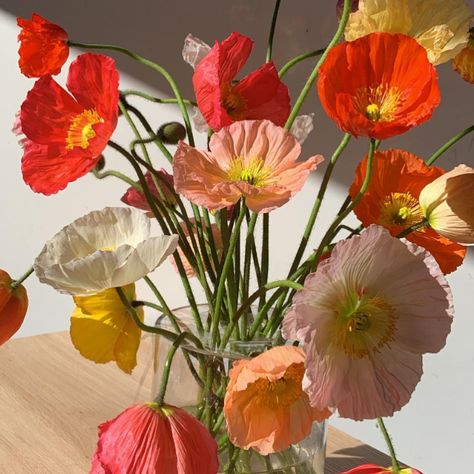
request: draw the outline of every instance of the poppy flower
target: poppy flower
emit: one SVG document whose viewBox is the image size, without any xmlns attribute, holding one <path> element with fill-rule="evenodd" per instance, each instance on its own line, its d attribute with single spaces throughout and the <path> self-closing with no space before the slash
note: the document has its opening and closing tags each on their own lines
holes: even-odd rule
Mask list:
<svg viewBox="0 0 474 474">
<path fill-rule="evenodd" d="M 94 168 L 116 126 L 118 114 L 118 84 L 119 76 L 112 58 L 96 54 L 86 53 L 78 57 L 70 66 L 67 83 L 67 87 L 71 94 L 61 87 L 48 75 L 38 79 L 21 107 L 20 118 L 21 131 L 26 137 L 22 162 L 23 180 L 36 192 L 48 195 L 53 194 L 63 189 L 71 182 L 81 177 Z"/>
<path fill-rule="evenodd" d="M 74 295 L 91 295 L 106 289 L 125 286 L 142 278 L 159 266 L 176 248 L 178 239 L 176 235 L 150 236 L 150 220 L 144 213 L 132 208 L 117 208 L 109 207 L 99 211 L 93 211 L 66 226 L 48 241 L 35 261 L 34 268 L 37 276 L 41 282 L 50 285 L 59 292 Z"/>
<path fill-rule="evenodd" d="M 99 426 L 99 438 L 89 474 L 126 473 L 205 474 L 216 474 L 218 470 L 217 444 L 205 427 L 195 418 L 182 409 L 170 405 L 159 406 L 155 403 L 132 405 L 117 416 Z"/>
<path fill-rule="evenodd" d="M 472 11 L 464 0 L 360 0 L 357 11 L 350 14 L 345 32 L 345 40 L 351 41 L 374 32 L 401 33 L 413 37 L 427 52 L 429 60 L 435 65 L 443 63 L 455 57 L 458 52 L 467 44 L 469 24 L 472 19 Z"/>
<path fill-rule="evenodd" d="M 198 150 L 180 141 L 173 160 L 173 172 L 176 191 L 182 194 L 195 204 L 201 205 L 211 210 L 221 209 L 237 203 L 241 197 L 245 197 L 247 206 L 254 212 L 268 212 L 284 204 L 301 189 L 308 175 L 323 159 L 321 155 L 314 156 L 302 162 L 297 162 L 302 147 L 289 132 L 267 120 L 259 121 L 246 120 L 237 122 L 212 135 L 209 146 L 210 152 Z"/>
<path fill-rule="evenodd" d="M 215 131 L 229 125 L 235 121 L 247 119 L 267 119 L 282 127 L 290 114 L 290 99 L 287 86 L 280 81 L 277 70 L 272 62 L 268 62 L 236 83 L 235 77 L 248 59 L 254 42 L 250 38 L 235 32 L 220 43 L 216 42 L 209 52 L 196 66 L 193 78 L 193 84 L 199 109 L 211 128 Z"/>
<path fill-rule="evenodd" d="M 410 242 L 395 238 L 381 226 L 371 225 L 361 234 L 337 243 L 329 258 L 319 263 L 317 271 L 306 278 L 303 289 L 296 293 L 293 306 L 283 320 L 283 336 L 300 341 L 306 354 L 306 370 L 302 388 L 308 393 L 311 406 L 320 409 L 331 407 L 336 408 L 341 417 L 359 420 L 390 416 L 408 402 L 422 374 L 422 355 L 427 352 L 436 353 L 443 348 L 450 330 L 453 312 L 451 290 L 435 259 L 424 249 Z"/>
<path fill-rule="evenodd" d="M 372 464 L 364 464 L 366 465 L 361 465 L 347 471 L 342 472 L 339 474 L 390 474 L 390 473 L 397 474 L 422 474 L 421 472 L 415 469 L 411 468 L 404 468 L 400 469 L 397 473 L 394 472 L 391 467 L 384 468 L 380 466 Z"/>
<path fill-rule="evenodd" d="M 160 192 L 157 188 L 150 172 L 146 172 L 144 176 L 149 189 L 152 195 L 158 199 L 163 200 L 167 203 L 172 206 L 176 205 L 176 201 L 175 196 L 172 191 L 174 183 L 173 182 L 173 176 L 163 169 L 157 171 L 161 178 L 156 178 L 160 188 Z M 150 212 L 152 211 L 147 200 L 143 192 L 140 191 L 133 187 L 130 187 L 122 197 L 121 201 L 130 206 Z M 159 182 L 162 179 L 171 186 L 171 189 L 163 183 Z"/>
<path fill-rule="evenodd" d="M 474 28 L 471 28 L 470 33 L 470 39 L 466 47 L 460 51 L 457 55 L 453 60 L 453 67 L 461 76 L 465 81 L 469 82 L 474 84 Z"/>
<path fill-rule="evenodd" d="M 17 38 L 20 43 L 19 54 L 19 65 L 22 73 L 28 77 L 39 77 L 50 74 L 55 75 L 59 73 L 69 54 L 68 37 L 67 33 L 59 26 L 42 17 L 36 13 L 33 13 L 31 20 L 21 18 L 17 18 L 17 24 L 22 28 Z"/>
<path fill-rule="evenodd" d="M 107 363 L 114 360 L 118 367 L 126 373 L 131 373 L 137 362 L 136 355 L 140 344 L 141 330 L 134 322 L 120 298 L 115 288 L 111 288 L 94 295 L 86 296 L 75 296 L 74 300 L 76 307 L 71 317 L 70 334 L 71 340 L 75 348 L 80 352 L 82 356 L 97 363 Z M 136 298 L 135 293 L 135 286 L 133 283 L 122 288 L 129 302 Z M 139 317 L 143 321 L 143 308 L 135 308 Z"/>
<path fill-rule="evenodd" d="M 423 160 L 415 155 L 399 149 L 393 149 L 376 153 L 372 171 L 372 177 L 366 192 L 354 211 L 365 227 L 371 224 L 379 224 L 388 229 L 392 235 L 396 236 L 405 229 L 411 226 L 422 222 L 424 217 L 419 201 L 420 192 L 425 186 L 444 174 L 444 170 L 434 166 L 427 166 Z M 463 262 L 466 252 L 466 248 L 442 236 L 429 227 L 423 227 L 407 235 L 406 239 L 423 247 L 431 253 L 445 274 L 452 272 Z M 357 167 L 354 181 L 349 191 L 352 198 L 356 195 L 364 181 L 367 165 L 367 156 Z"/>
<path fill-rule="evenodd" d="M 474 245 L 474 202 L 470 197 L 474 192 L 474 169 L 464 165 L 459 165 L 449 172 L 444 174 L 425 186 L 420 192 L 420 206 L 424 216 L 428 220 L 430 227 L 443 236 L 458 243 L 468 245 Z"/>
<path fill-rule="evenodd" d="M 292 346 L 279 346 L 271 349 L 251 359 L 246 359 L 236 362 L 230 372 L 230 377 L 224 401 L 224 410 L 229 438 L 233 444 L 244 449 L 253 449 L 264 455 L 284 450 L 309 436 L 314 421 L 322 421 L 332 414 L 327 408 L 320 410 L 310 407 L 308 395 L 302 389 L 305 361 L 303 349 Z"/>
<path fill-rule="evenodd" d="M 7 341 L 18 331 L 22 324 L 28 308 L 28 299 L 26 291 L 23 285 L 19 285 L 14 288 L 10 287 L 13 281 L 8 273 L 0 269 L 0 346 Z"/>
<path fill-rule="evenodd" d="M 381 140 L 403 133 L 429 119 L 440 100 L 436 70 L 428 60 L 425 50 L 414 39 L 401 34 L 373 33 L 351 42 L 345 42 L 331 49 L 319 72 L 318 91 L 323 106 L 330 118 L 343 130 L 355 136 L 366 136 Z"/>
</svg>

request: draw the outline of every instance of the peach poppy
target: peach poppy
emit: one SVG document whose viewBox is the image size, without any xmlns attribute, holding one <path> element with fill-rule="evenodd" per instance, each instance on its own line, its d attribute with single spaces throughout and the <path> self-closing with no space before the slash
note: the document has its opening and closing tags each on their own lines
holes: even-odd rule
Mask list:
<svg viewBox="0 0 474 474">
<path fill-rule="evenodd" d="M 17 38 L 20 43 L 19 54 L 19 65 L 22 73 L 28 77 L 40 77 L 49 74 L 55 75 L 59 73 L 69 54 L 68 37 L 67 33 L 59 26 L 42 17 L 36 13 L 33 13 L 31 20 L 21 18 L 17 18 L 17 24 L 22 28 Z"/>
<path fill-rule="evenodd" d="M 457 71 L 465 81 L 469 82 L 474 84 L 474 28 L 470 28 L 470 39 L 466 47 L 459 52 L 453 60 L 452 64 L 455 71 Z"/>
<path fill-rule="evenodd" d="M 170 405 L 158 406 L 155 402 L 141 405 L 132 405 L 113 419 L 104 423 L 99 426 L 99 439 L 96 450 L 93 456 L 90 474 L 123 473 L 131 473 L 202 474 L 216 474 L 218 469 L 217 444 L 205 427 L 195 418 L 182 409 Z"/>
<path fill-rule="evenodd" d="M 453 312 L 451 290 L 435 259 L 422 248 L 410 242 L 395 238 L 381 226 L 371 225 L 361 234 L 337 243 L 329 258 L 319 263 L 317 271 L 306 278 L 303 289 L 296 293 L 293 306 L 283 319 L 283 337 L 302 341 L 306 357 L 306 371 L 302 386 L 309 396 L 311 405 L 316 408 L 335 407 L 341 417 L 359 420 L 390 416 L 408 402 L 422 374 L 422 354 L 438 352 L 443 348 L 451 327 Z"/>
<path fill-rule="evenodd" d="M 318 91 L 323 106 L 329 116 L 343 130 L 355 136 L 367 136 L 381 140 L 400 134 L 429 119 L 440 100 L 436 70 L 428 60 L 425 49 L 418 44 L 414 39 L 402 34 L 373 33 L 354 41 L 343 43 L 331 49 L 319 72 Z"/>
<path fill-rule="evenodd" d="M 365 194 L 355 209 L 355 213 L 365 227 L 371 224 L 378 224 L 387 228 L 394 237 L 412 225 L 422 222 L 424 217 L 419 202 L 419 196 L 422 189 L 428 184 L 445 173 L 443 169 L 433 166 L 427 166 L 423 160 L 414 154 L 398 149 L 392 149 L 380 152 L 376 152 L 371 181 Z M 425 227 L 409 233 L 406 238 L 429 251 L 436 260 L 444 274 L 452 272 L 463 262 L 466 252 L 466 248 L 440 235 L 430 228 Z M 353 198 L 360 188 L 365 177 L 367 161 L 366 157 L 359 164 L 356 170 L 354 181 L 350 188 L 350 194 Z"/>
<path fill-rule="evenodd" d="M 212 210 L 222 209 L 238 202 L 240 198 L 245 198 L 247 206 L 254 212 L 268 212 L 284 204 L 301 189 L 308 175 L 323 159 L 321 155 L 313 156 L 303 162 L 296 162 L 301 152 L 301 147 L 297 141 L 289 132 L 267 120 L 260 121 L 247 120 L 236 122 L 212 135 L 209 146 L 210 151 L 200 151 L 180 141 L 173 162 L 173 172 L 176 191 L 182 194 L 192 202 Z"/>
<path fill-rule="evenodd" d="M 193 77 L 193 84 L 199 109 L 211 128 L 216 131 L 238 120 L 251 119 L 268 119 L 279 125 L 283 126 L 289 115 L 291 106 L 288 88 L 279 78 L 277 70 L 271 61 L 264 64 L 238 82 L 235 82 L 235 77 L 248 59 L 254 42 L 250 38 L 235 32 L 220 43 L 218 41 L 203 58 L 197 63 Z"/>
<path fill-rule="evenodd" d="M 22 324 L 28 308 L 28 299 L 26 291 L 23 285 L 18 285 L 14 290 L 11 286 L 13 281 L 8 273 L 0 269 L 0 346 L 7 341 L 18 331 Z"/>
<path fill-rule="evenodd" d="M 429 223 L 430 227 L 443 236 L 461 244 L 474 245 L 474 203 L 471 197 L 474 192 L 474 169 L 464 165 L 460 165 L 425 186 L 421 191 L 419 200 L 422 211 Z"/>
<path fill-rule="evenodd" d="M 304 439 L 310 434 L 313 421 L 322 421 L 332 414 L 327 408 L 315 409 L 310 406 L 308 396 L 302 389 L 302 381 L 304 373 L 305 357 L 303 349 L 292 346 L 279 346 L 271 349 L 252 359 L 237 361 L 230 372 L 230 377 L 224 401 L 224 411 L 229 438 L 235 445 L 245 449 L 253 448 L 261 454 L 265 455 L 286 449 L 291 445 Z"/>
<path fill-rule="evenodd" d="M 391 467 L 384 468 L 380 466 L 372 464 L 365 464 L 356 467 L 347 471 L 342 472 L 339 474 L 391 474 L 389 473 L 396 474 L 422 474 L 421 472 L 415 469 L 411 468 L 403 468 L 395 473 Z"/>
</svg>

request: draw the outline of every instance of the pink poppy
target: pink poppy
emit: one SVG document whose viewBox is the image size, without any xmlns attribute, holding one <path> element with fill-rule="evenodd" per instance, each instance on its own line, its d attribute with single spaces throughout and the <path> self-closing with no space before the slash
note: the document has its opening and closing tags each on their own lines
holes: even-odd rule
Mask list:
<svg viewBox="0 0 474 474">
<path fill-rule="evenodd" d="M 323 159 L 322 155 L 313 156 L 303 162 L 296 162 L 302 149 L 297 141 L 289 132 L 267 120 L 259 121 L 247 120 L 237 122 L 215 133 L 210 139 L 210 152 L 193 148 L 183 142 L 179 144 L 173 160 L 173 172 L 176 191 L 182 194 L 192 202 L 212 210 L 222 209 L 238 202 L 240 198 L 245 198 L 247 206 L 254 212 L 268 212 L 283 205 L 301 189 L 308 175 Z"/>
<path fill-rule="evenodd" d="M 410 242 L 392 237 L 384 227 L 372 225 L 360 235 L 336 244 L 329 258 L 320 263 L 316 272 L 307 277 L 303 289 L 295 295 L 293 307 L 285 317 L 283 331 L 286 338 L 303 341 L 306 354 L 306 370 L 303 386 L 307 392 L 312 406 L 320 409 L 328 406 L 336 408 L 341 416 L 358 420 L 390 416 L 408 402 L 422 374 L 422 354 L 428 352 L 435 353 L 443 348 L 450 330 L 453 312 L 451 293 L 447 282 L 434 258 L 424 249 Z"/>
<path fill-rule="evenodd" d="M 93 457 L 90 474 L 121 473 L 140 473 L 193 474 L 216 474 L 218 469 L 217 444 L 205 427 L 195 418 L 182 409 L 171 406 L 158 406 L 155 402 L 142 405 L 132 405 L 115 418 L 100 425 L 98 445 Z"/>
</svg>

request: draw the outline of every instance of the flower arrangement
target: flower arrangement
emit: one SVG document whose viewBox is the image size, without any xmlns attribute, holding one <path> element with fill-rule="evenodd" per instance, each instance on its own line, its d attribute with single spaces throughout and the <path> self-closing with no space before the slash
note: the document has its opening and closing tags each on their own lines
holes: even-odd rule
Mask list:
<svg viewBox="0 0 474 474">
<path fill-rule="evenodd" d="M 423 354 L 439 352 L 445 345 L 454 315 L 452 294 L 445 276 L 463 264 L 467 246 L 474 244 L 474 204 L 466 198 L 474 187 L 474 169 L 462 164 L 448 171 L 434 164 L 451 147 L 474 130 L 473 125 L 460 132 L 426 160 L 405 149 L 384 148 L 384 140 L 402 134 L 430 119 L 442 96 L 435 67 L 449 61 L 465 81 L 474 82 L 472 15 L 463 0 L 346 0 L 337 2 L 339 25 L 327 47 L 295 57 L 278 70 L 272 60 L 273 39 L 280 3 L 276 0 L 265 63 L 242 78 L 240 72 L 251 53 L 253 40 L 236 32 L 210 46 L 190 35 L 186 38 L 182 56 L 194 69 L 192 80 L 196 100 L 184 99 L 175 80 L 162 66 L 120 46 L 74 42 L 63 28 L 34 13 L 31 20 L 18 19 L 21 73 L 36 80 L 20 108 L 14 127 L 23 149 L 21 168 L 24 182 L 36 193 L 52 196 L 91 171 L 98 179 L 113 177 L 126 183 L 121 206 L 103 208 L 78 218 L 47 241 L 30 270 L 16 280 L 0 269 L 0 345 L 6 342 L 20 328 L 29 304 L 23 282 L 31 275 L 75 300 L 70 329 L 71 342 L 82 356 L 96 363 L 114 362 L 125 373 L 133 372 L 143 331 L 170 341 L 157 398 L 131 407 L 100 426 L 97 448 L 91 456 L 91 473 L 150 473 L 203 474 L 251 472 L 259 462 L 270 472 L 315 473 L 309 462 L 298 463 L 297 446 L 310 436 L 314 425 L 336 415 L 355 420 L 377 419 L 393 460 L 390 468 L 364 464 L 345 473 L 419 473 L 399 463 L 383 421 L 408 403 L 423 373 Z M 324 175 L 291 265 L 281 280 L 269 280 L 270 215 L 301 190 L 311 172 Z M 122 91 L 114 59 L 101 53 L 123 53 L 166 78 L 183 119 L 156 127 L 130 102 L 134 95 L 159 104 L 162 100 L 139 91 Z M 307 247 L 335 168 L 353 136 L 367 141 L 367 156 L 361 157 L 347 198 L 314 250 Z M 320 153 L 301 157 L 301 144 L 313 128 L 311 116 L 298 115 L 316 89 L 324 111 L 343 133 L 339 144 L 326 164 Z M 174 266 L 188 298 L 192 324 L 184 325 L 149 275 L 168 258 Z M 176 354 L 182 355 L 200 390 L 196 407 L 181 407 L 165 399 Z M 287 71 L 308 58 L 316 58 L 313 70 L 293 104 L 284 77 Z M 131 177 L 109 167 L 107 150 L 118 152 L 134 171 Z M 73 47 L 84 51 L 70 64 L 65 88 L 52 77 L 60 72 Z M 113 140 L 119 120 L 129 125 L 133 137 L 127 148 Z M 154 303 L 138 298 L 135 283 L 143 279 L 156 297 Z M 145 324 L 144 309 L 162 313 L 167 323 Z M 194 285 L 204 290 L 206 310 L 195 300 Z M 207 132 L 207 147 L 196 147 L 194 134 Z M 344 220 L 354 213 L 361 226 L 350 228 Z M 237 349 L 253 342 L 261 349 L 244 352 Z M 152 220 L 161 228 L 161 236 L 150 229 Z"/>
</svg>

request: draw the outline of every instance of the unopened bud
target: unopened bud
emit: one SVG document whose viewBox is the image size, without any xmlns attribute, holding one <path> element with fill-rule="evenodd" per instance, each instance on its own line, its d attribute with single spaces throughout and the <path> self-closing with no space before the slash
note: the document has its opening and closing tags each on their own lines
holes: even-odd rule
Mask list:
<svg viewBox="0 0 474 474">
<path fill-rule="evenodd" d="M 165 144 L 176 145 L 180 140 L 184 140 L 186 136 L 186 129 L 181 123 L 177 122 L 170 122 L 162 125 L 159 129 L 157 133 L 158 138 Z"/>
<path fill-rule="evenodd" d="M 105 157 L 102 155 L 101 154 L 94 168 L 95 171 L 99 172 L 103 170 L 106 164 Z"/>
</svg>

